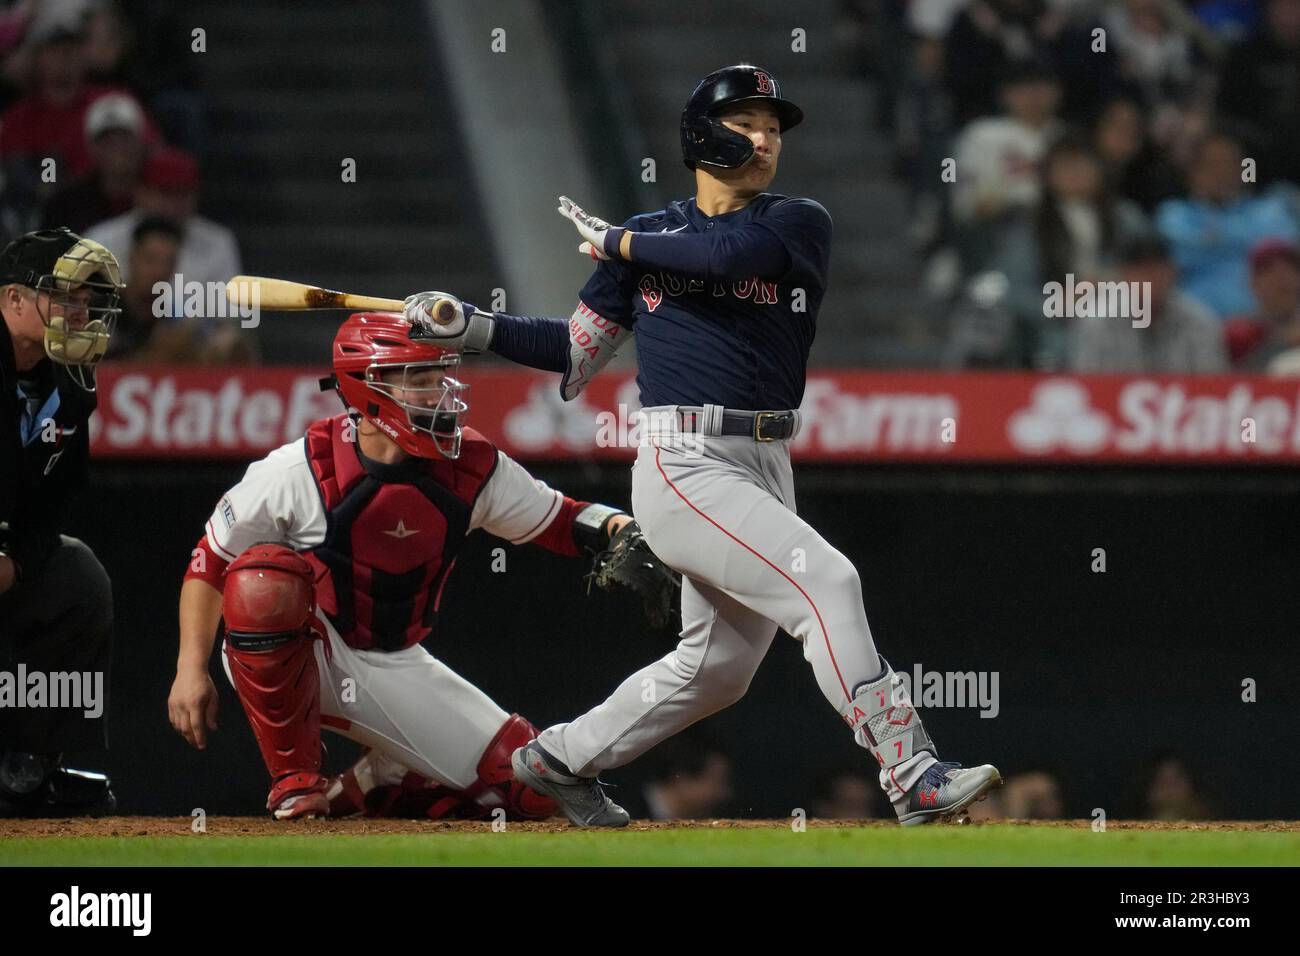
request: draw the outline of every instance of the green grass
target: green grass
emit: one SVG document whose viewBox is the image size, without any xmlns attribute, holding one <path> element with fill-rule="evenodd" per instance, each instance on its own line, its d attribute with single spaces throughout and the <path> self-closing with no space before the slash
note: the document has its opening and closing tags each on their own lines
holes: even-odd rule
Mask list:
<svg viewBox="0 0 1300 956">
<path fill-rule="evenodd" d="M 960 865 L 1187 866 L 1300 865 L 1300 832 L 1182 831 L 1110 831 L 986 825 L 977 827 L 812 829 L 798 833 L 782 829 L 695 829 L 610 832 L 491 832 L 353 836 L 322 835 L 253 837 L 202 835 L 154 837 L 0 838 L 0 865 L 92 866 L 353 865 L 391 866 L 532 865 Z"/>
</svg>

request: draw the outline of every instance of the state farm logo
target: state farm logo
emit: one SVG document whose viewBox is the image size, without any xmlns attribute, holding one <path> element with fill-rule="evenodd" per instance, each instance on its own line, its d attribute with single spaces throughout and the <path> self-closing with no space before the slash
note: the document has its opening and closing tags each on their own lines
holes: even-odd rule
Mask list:
<svg viewBox="0 0 1300 956">
<path fill-rule="evenodd" d="M 502 429 L 509 444 L 522 452 L 542 452 L 562 449 L 572 451 L 588 451 L 596 444 L 598 410 L 587 402 L 583 394 L 566 403 L 552 382 L 541 381 L 529 390 L 527 400 L 505 413 Z"/>
<path fill-rule="evenodd" d="M 1090 396 L 1084 385 L 1072 380 L 1055 380 L 1038 385 L 1031 394 L 1031 406 L 1013 414 L 1008 421 L 1008 434 L 1013 444 L 1020 450 L 1030 454 L 1045 454 L 1061 448 L 1081 454 L 1097 451 L 1107 443 L 1111 433 L 1111 423 L 1106 415 L 1090 407 Z"/>
<path fill-rule="evenodd" d="M 118 375 L 102 389 L 97 413 L 90 419 L 91 439 L 95 453 L 111 449 L 139 453 L 180 450 L 207 452 L 220 448 L 251 452 L 269 450 L 300 437 L 310 422 L 337 412 L 337 396 L 320 391 L 316 375 L 293 375 L 278 379 L 268 376 L 210 373 L 182 376 L 134 371 Z"/>
<path fill-rule="evenodd" d="M 1184 381 L 1133 380 L 1113 385 L 1105 379 L 1091 383 L 1109 410 L 1093 407 L 1094 394 L 1082 380 L 1052 379 L 1034 386 L 1028 407 L 1015 412 L 1007 420 L 1006 435 L 1017 450 L 1034 456 L 1063 451 L 1081 456 L 1097 453 L 1124 456 L 1160 455 L 1214 457 L 1250 455 L 1260 457 L 1293 456 L 1300 452 L 1300 393 L 1256 395 L 1257 383 L 1246 381 L 1225 382 L 1213 379 L 1188 379 Z"/>
<path fill-rule="evenodd" d="M 859 393 L 842 388 L 830 375 L 809 378 L 801 408 L 804 426 L 791 444 L 798 450 L 812 449 L 833 454 L 855 453 L 946 454 L 956 446 L 952 436 L 959 433 L 960 405 L 956 395 L 947 390 L 924 390 L 880 389 Z"/>
</svg>

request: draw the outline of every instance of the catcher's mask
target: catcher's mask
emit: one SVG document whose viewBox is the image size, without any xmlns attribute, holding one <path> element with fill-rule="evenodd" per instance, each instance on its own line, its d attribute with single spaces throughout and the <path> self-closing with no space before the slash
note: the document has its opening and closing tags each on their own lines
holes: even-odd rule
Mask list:
<svg viewBox="0 0 1300 956">
<path fill-rule="evenodd" d="M 21 285 L 32 292 L 37 310 L 45 329 L 43 346 L 49 359 L 68 368 L 73 379 L 84 389 L 95 390 L 93 369 L 105 354 L 120 311 L 120 296 L 124 287 L 118 262 L 110 251 L 99 243 L 79 236 L 65 228 L 32 232 L 16 239 L 0 253 L 0 282 Z"/>
<path fill-rule="evenodd" d="M 336 335 L 333 351 L 334 384 L 345 404 L 362 414 L 408 453 L 421 458 L 443 457 L 453 459 L 459 457 L 462 431 L 461 418 L 469 410 L 463 396 L 469 387 L 451 376 L 462 358 L 457 350 L 440 346 L 433 337 L 426 338 L 401 315 L 394 313 L 360 313 L 350 316 Z"/>
</svg>

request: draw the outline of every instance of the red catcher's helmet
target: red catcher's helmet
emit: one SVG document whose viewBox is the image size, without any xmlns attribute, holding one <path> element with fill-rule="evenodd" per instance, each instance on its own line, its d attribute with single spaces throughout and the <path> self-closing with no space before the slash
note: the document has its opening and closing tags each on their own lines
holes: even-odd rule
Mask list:
<svg viewBox="0 0 1300 956">
<path fill-rule="evenodd" d="M 351 315 L 340 328 L 333 343 L 333 366 L 337 388 L 345 403 L 368 419 L 409 454 L 426 459 L 439 455 L 451 459 L 459 457 L 461 437 L 460 417 L 469 409 L 462 396 L 469 387 L 450 376 L 461 360 L 458 350 L 441 346 L 436 338 L 425 337 L 399 313 L 359 313 Z"/>
</svg>

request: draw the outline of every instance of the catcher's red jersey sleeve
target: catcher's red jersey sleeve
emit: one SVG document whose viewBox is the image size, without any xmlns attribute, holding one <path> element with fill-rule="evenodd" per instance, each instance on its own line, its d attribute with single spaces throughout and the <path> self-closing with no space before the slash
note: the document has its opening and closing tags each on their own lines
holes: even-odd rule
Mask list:
<svg viewBox="0 0 1300 956">
<path fill-rule="evenodd" d="M 220 590 L 225 566 L 252 545 L 262 543 L 281 543 L 297 551 L 304 551 L 324 541 L 326 515 L 306 458 L 304 441 L 300 439 L 280 447 L 248 467 L 242 479 L 221 497 L 205 525 L 205 534 L 196 545 L 184 576 L 186 580 L 198 577 Z"/>
<path fill-rule="evenodd" d="M 574 540 L 573 529 L 574 518 L 589 503 L 573 500 L 530 475 L 523 467 L 502 452 L 498 451 L 498 465 L 474 506 L 470 529 L 479 527 L 514 544 L 533 543 L 560 554 L 575 556 L 583 553 Z"/>
<path fill-rule="evenodd" d="M 196 578 L 204 581 L 219 591 L 224 589 L 224 572 L 229 562 L 213 549 L 205 533 L 192 551 L 190 562 L 182 580 Z"/>
</svg>

